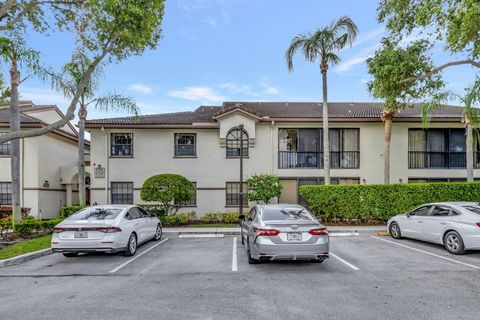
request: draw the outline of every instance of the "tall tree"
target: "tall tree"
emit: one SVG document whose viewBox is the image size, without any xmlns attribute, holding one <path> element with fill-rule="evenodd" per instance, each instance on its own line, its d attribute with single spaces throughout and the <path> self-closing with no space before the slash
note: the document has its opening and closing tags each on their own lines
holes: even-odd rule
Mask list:
<svg viewBox="0 0 480 320">
<path fill-rule="evenodd" d="M 434 96 L 444 86 L 441 77 L 437 75 L 414 82 L 402 82 L 401 80 L 421 73 L 431 69 L 433 64 L 430 58 L 424 55 L 429 43 L 422 41 L 418 41 L 411 44 L 407 47 L 401 47 L 397 44 L 387 39 L 383 39 L 381 48 L 375 52 L 371 58 L 367 59 L 368 71 L 374 77 L 368 84 L 368 89 L 374 97 L 384 100 L 384 107 L 380 117 L 384 123 L 384 184 L 390 184 L 390 145 L 393 119 L 398 111 L 412 104 L 419 99 L 425 99 Z"/>
<path fill-rule="evenodd" d="M 138 115 L 138 109 L 134 99 L 116 93 L 112 93 L 96 97 L 95 93 L 100 87 L 100 79 L 103 73 L 102 65 L 99 65 L 92 74 L 79 100 L 78 123 L 79 130 L 78 135 L 78 171 L 79 205 L 86 205 L 85 164 L 85 123 L 87 115 L 87 107 L 92 106 L 103 111 L 118 110 L 126 111 Z M 57 83 L 57 89 L 63 91 L 65 96 L 70 97 L 75 94 L 75 89 L 91 62 L 85 53 L 80 49 L 73 53 L 72 61 L 64 66 L 60 76 L 62 81 Z"/>
<path fill-rule="evenodd" d="M 293 57 L 298 50 L 301 50 L 306 60 L 313 63 L 319 61 L 322 78 L 323 108 L 322 106 L 323 130 L 323 154 L 324 174 L 325 184 L 330 184 L 330 159 L 328 113 L 327 76 L 328 68 L 339 63 L 341 60 L 337 53 L 347 45 L 352 45 L 358 34 L 358 29 L 355 23 L 349 17 L 345 16 L 333 22 L 329 25 L 319 29 L 311 35 L 311 33 L 298 35 L 293 38 L 290 45 L 285 54 L 285 59 L 287 63 L 289 71 L 293 72 Z"/>
<path fill-rule="evenodd" d="M 18 106 L 18 87 L 20 83 L 20 73 L 18 67 L 19 58 L 25 55 L 19 48 L 8 34 L 2 34 L 1 39 L 5 48 L 10 49 L 15 48 L 9 56 L 11 85 L 10 89 L 11 131 L 0 137 L 0 143 L 12 141 L 12 197 L 15 221 L 21 219 L 19 195 L 19 139 L 42 135 L 62 127 L 74 118 L 76 107 L 94 71 L 107 56 L 110 62 L 123 60 L 132 55 L 142 54 L 146 48 L 155 48 L 161 36 L 161 25 L 164 9 L 164 0 L 99 0 L 77 1 L 33 1 L 27 2 L 7 1 L 0 5 L 0 31 L 14 30 L 18 33 L 25 30 L 27 25 L 31 24 L 35 30 L 42 32 L 48 31 L 50 27 L 48 16 L 43 5 L 52 5 L 54 20 L 57 27 L 69 26 L 74 29 L 78 40 L 78 46 L 86 49 L 91 62 L 80 77 L 72 95 L 72 99 L 65 115 L 61 120 L 37 129 L 21 130 Z M 55 82 L 61 83 L 62 79 L 54 74 L 42 71 L 43 76 L 48 75 Z"/>
</svg>

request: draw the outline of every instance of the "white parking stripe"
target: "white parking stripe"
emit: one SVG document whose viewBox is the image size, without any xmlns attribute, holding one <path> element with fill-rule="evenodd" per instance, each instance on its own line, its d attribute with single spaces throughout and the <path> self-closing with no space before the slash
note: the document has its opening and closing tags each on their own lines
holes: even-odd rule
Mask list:
<svg viewBox="0 0 480 320">
<path fill-rule="evenodd" d="M 233 239 L 232 260 L 232 267 L 231 265 L 232 272 L 234 272 L 238 271 L 237 262 L 237 239 L 235 236 Z"/>
<path fill-rule="evenodd" d="M 159 242 L 151 247 L 147 249 L 141 253 L 135 256 L 123 263 L 119 266 L 109 271 L 109 273 L 114 273 L 121 269 L 132 262 L 139 258 L 151 250 L 155 248 L 170 239 L 166 238 L 165 239 Z"/>
<path fill-rule="evenodd" d="M 333 257 L 346 265 L 356 271 L 359 271 L 360 269 L 354 265 L 345 260 L 331 252 L 328 254 L 331 255 Z"/>
<path fill-rule="evenodd" d="M 378 236 L 372 236 L 372 238 L 390 243 L 409 249 L 415 251 L 419 252 L 445 260 L 472 268 L 476 269 L 480 269 L 480 266 L 478 266 L 463 262 L 446 257 L 439 255 L 426 251 L 412 247 L 402 244 L 389 240 L 377 237 Z"/>
</svg>

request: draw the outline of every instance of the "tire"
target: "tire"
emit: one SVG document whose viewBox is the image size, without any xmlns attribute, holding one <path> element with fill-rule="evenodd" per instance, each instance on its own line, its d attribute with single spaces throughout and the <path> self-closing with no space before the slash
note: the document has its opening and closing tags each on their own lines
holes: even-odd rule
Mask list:
<svg viewBox="0 0 480 320">
<path fill-rule="evenodd" d="M 252 258 L 250 248 L 249 240 L 247 237 L 247 251 L 248 263 L 251 264 L 258 264 L 259 262 L 259 260 Z"/>
<path fill-rule="evenodd" d="M 159 223 L 157 226 L 155 235 L 153 239 L 151 240 L 155 241 L 159 241 L 162 237 L 163 233 L 162 227 Z"/>
<path fill-rule="evenodd" d="M 465 249 L 464 245 L 463 240 L 458 232 L 454 231 L 450 231 L 445 235 L 444 239 L 444 243 L 445 249 L 451 253 L 456 255 L 460 255 L 465 253 Z"/>
<path fill-rule="evenodd" d="M 400 228 L 397 222 L 392 222 L 389 228 L 389 232 L 393 239 L 398 239 L 402 238 L 402 236 Z"/>
<path fill-rule="evenodd" d="M 243 232 L 241 232 L 241 244 L 244 245 L 245 243 L 243 235 Z"/>
<path fill-rule="evenodd" d="M 323 263 L 325 259 L 315 259 L 317 260 L 312 260 L 313 263 L 319 263 L 317 264 Z"/>
<path fill-rule="evenodd" d="M 63 253 L 63 256 L 70 258 L 71 257 L 75 257 L 79 254 L 76 252 L 67 252 Z"/>
<path fill-rule="evenodd" d="M 124 253 L 122 254 L 125 256 L 134 256 L 136 252 L 137 248 L 137 237 L 135 233 L 132 233 L 127 244 L 127 247 Z"/>
</svg>

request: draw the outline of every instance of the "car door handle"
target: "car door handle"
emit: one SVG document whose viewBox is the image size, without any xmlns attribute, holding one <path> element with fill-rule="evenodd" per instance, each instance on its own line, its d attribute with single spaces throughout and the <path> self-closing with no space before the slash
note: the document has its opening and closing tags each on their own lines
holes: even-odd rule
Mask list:
<svg viewBox="0 0 480 320">
<path fill-rule="evenodd" d="M 441 225 L 446 225 L 448 223 L 444 222 L 440 222 Z"/>
<path fill-rule="evenodd" d="M 418 221 L 418 223 L 423 223 L 423 221 Z"/>
</svg>

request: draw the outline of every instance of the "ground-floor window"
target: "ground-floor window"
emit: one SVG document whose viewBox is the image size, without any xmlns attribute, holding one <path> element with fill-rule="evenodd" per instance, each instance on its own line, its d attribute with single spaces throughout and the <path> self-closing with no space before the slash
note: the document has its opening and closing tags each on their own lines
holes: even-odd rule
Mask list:
<svg viewBox="0 0 480 320">
<path fill-rule="evenodd" d="M 11 182 L 0 182 L 0 205 L 11 205 L 12 203 L 12 191 Z"/>
<path fill-rule="evenodd" d="M 111 185 L 111 200 L 112 204 L 133 204 L 133 182 L 112 182 Z"/>
<path fill-rule="evenodd" d="M 240 204 L 240 183 L 238 182 L 227 182 L 226 185 L 226 205 L 229 206 L 239 206 Z M 248 205 L 247 192 L 247 183 L 243 183 L 243 203 L 246 207 Z"/>
<path fill-rule="evenodd" d="M 409 178 L 408 181 L 408 183 L 418 183 L 437 182 L 465 182 L 467 181 L 466 178 Z"/>
</svg>

